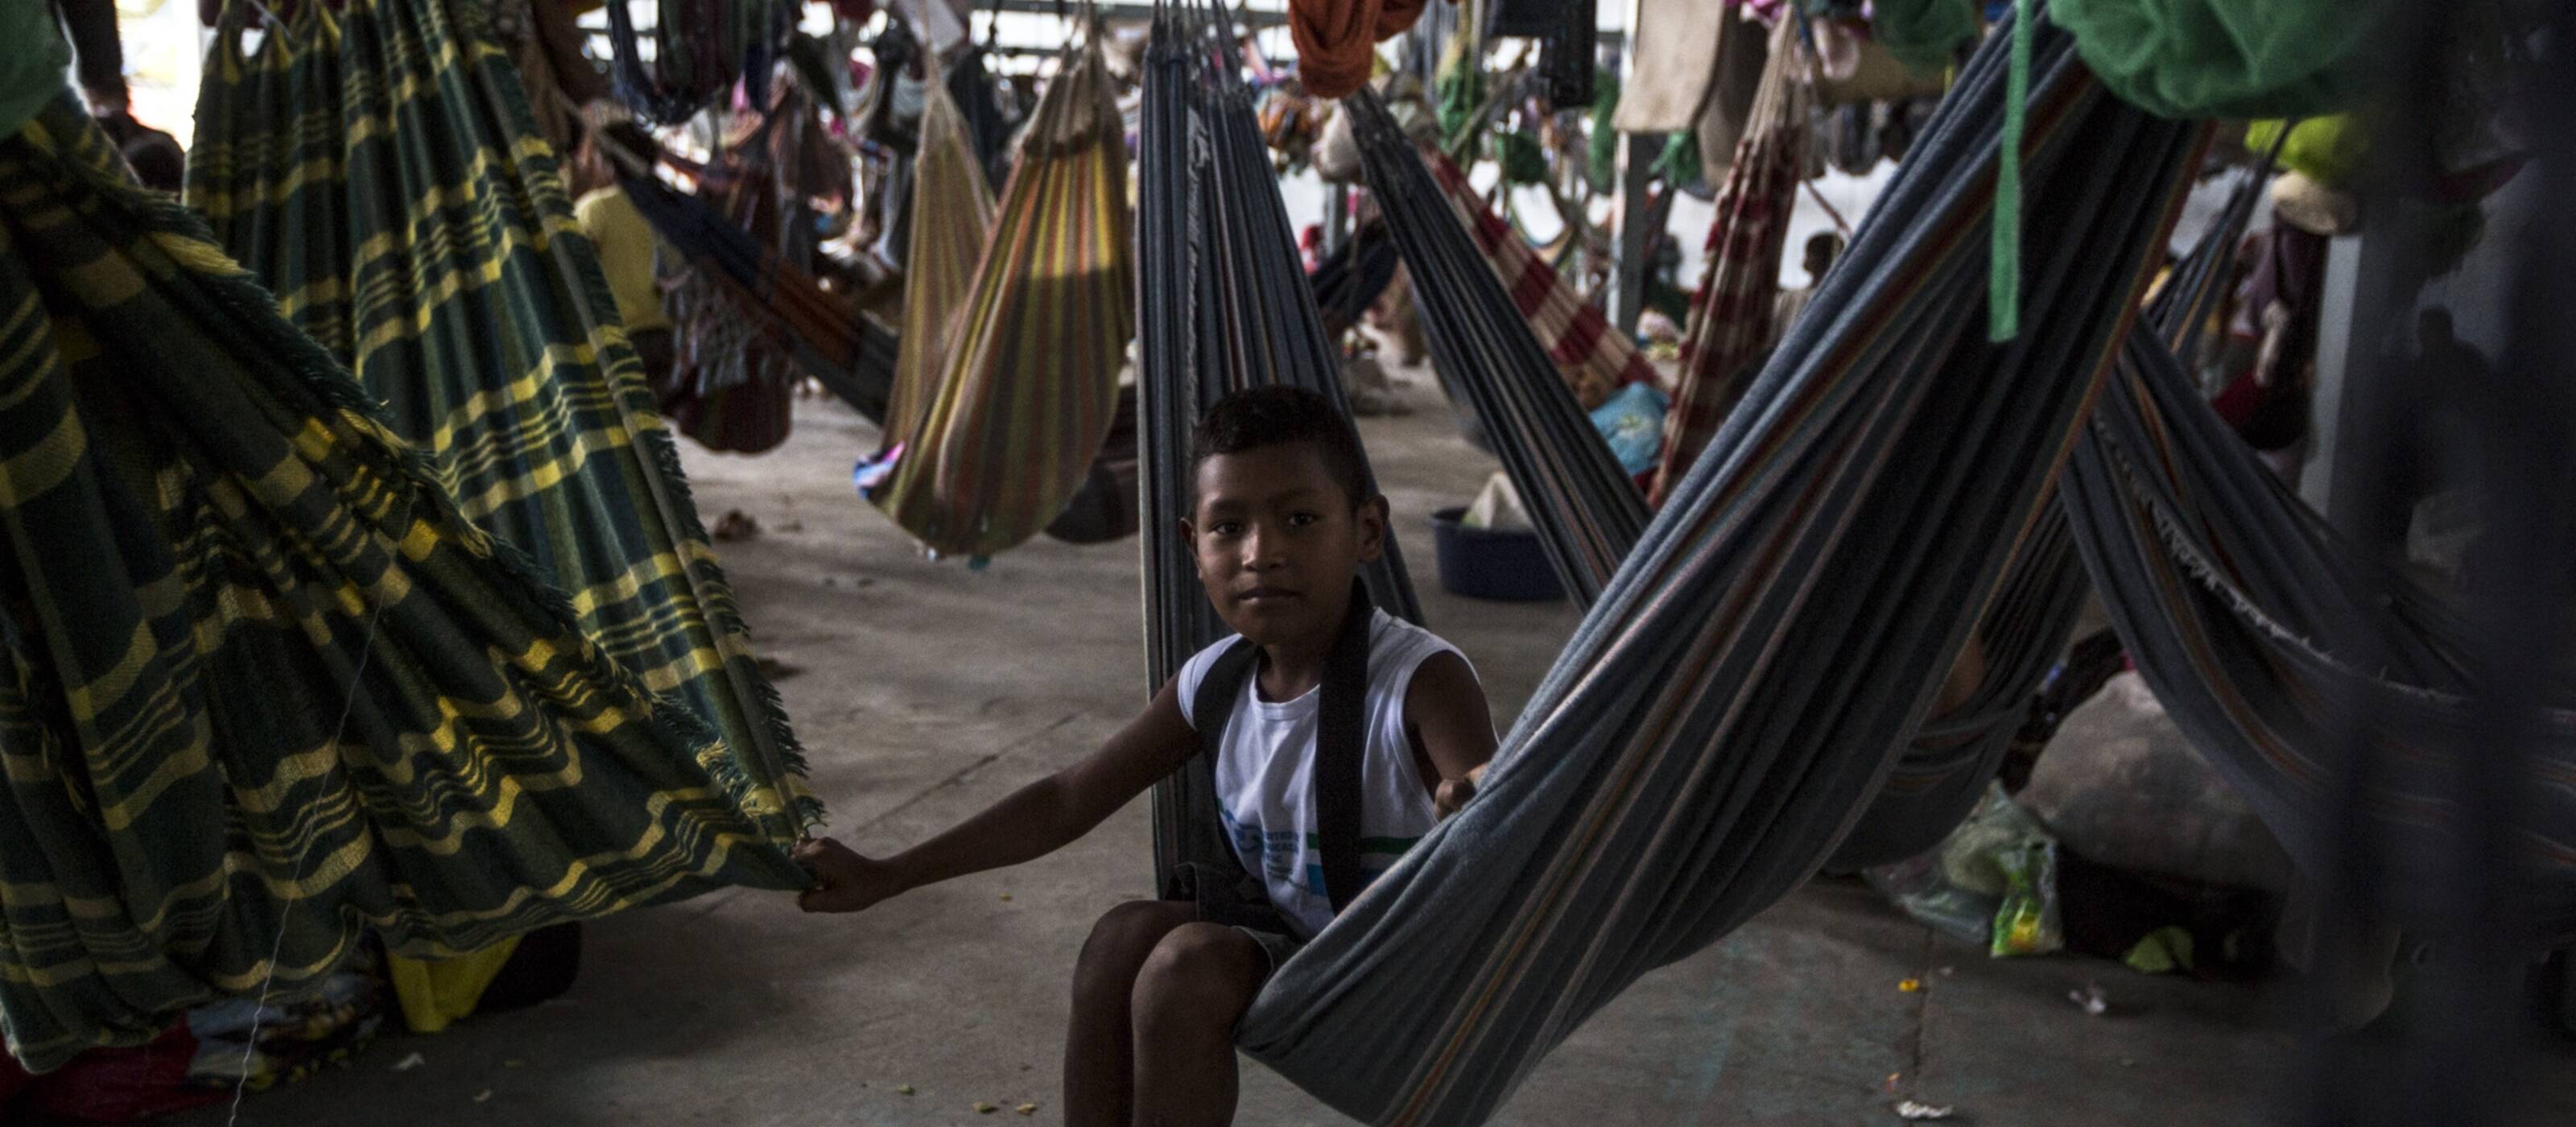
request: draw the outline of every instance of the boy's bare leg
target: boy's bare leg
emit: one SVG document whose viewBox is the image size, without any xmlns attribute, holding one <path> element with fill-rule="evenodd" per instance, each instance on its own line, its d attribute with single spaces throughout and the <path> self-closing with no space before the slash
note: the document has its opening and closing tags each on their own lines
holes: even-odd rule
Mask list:
<svg viewBox="0 0 2576 1127">
<path fill-rule="evenodd" d="M 1196 921 L 1172 930 L 1155 948 L 1136 976 L 1131 1010 L 1135 1031 L 1134 1123 L 1140 1127 L 1224 1127 L 1234 1120 L 1239 1079 L 1232 1033 L 1268 973 L 1268 954 L 1249 936 L 1232 928 Z"/>
<path fill-rule="evenodd" d="M 1129 1007 L 1139 972 L 1159 943 L 1175 929 L 1196 920 L 1196 906 L 1187 902 L 1137 901 L 1116 906 L 1101 917 L 1082 950 L 1075 970 L 1071 1016 L 1063 1068 L 1064 1104 L 1067 1127 L 1126 1127 L 1134 1118 L 1134 1034 Z"/>
</svg>

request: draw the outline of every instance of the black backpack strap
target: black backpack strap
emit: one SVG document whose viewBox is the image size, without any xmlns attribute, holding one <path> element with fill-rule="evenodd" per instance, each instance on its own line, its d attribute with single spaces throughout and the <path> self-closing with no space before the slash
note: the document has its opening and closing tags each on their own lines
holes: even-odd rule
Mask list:
<svg viewBox="0 0 2576 1127">
<path fill-rule="evenodd" d="M 1317 746 L 1313 773 L 1318 843 L 1326 896 L 1337 913 L 1357 894 L 1363 882 L 1360 860 L 1368 657 L 1375 608 L 1364 586 L 1355 579 L 1348 611 L 1324 666 L 1318 704 Z M 1197 732 L 1201 753 L 1212 767 L 1245 683 L 1258 666 L 1259 648 L 1248 640 L 1238 639 L 1212 662 L 1193 694 L 1189 717 Z"/>
<path fill-rule="evenodd" d="M 1245 684 L 1257 666 L 1260 649 L 1249 640 L 1239 637 L 1209 665 L 1193 695 L 1189 719 L 1198 733 L 1200 753 L 1213 764 L 1232 714 Z"/>
<path fill-rule="evenodd" d="M 1360 863 L 1368 658 L 1375 609 L 1363 584 L 1354 579 L 1350 604 L 1340 631 L 1323 667 L 1313 779 L 1320 855 L 1325 892 L 1335 913 L 1341 912 L 1364 884 Z"/>
</svg>

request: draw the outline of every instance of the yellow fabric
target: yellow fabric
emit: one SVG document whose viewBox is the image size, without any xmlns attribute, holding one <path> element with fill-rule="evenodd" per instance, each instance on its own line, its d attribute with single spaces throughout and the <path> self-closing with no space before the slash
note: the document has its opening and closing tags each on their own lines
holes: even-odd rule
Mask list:
<svg viewBox="0 0 2576 1127">
<path fill-rule="evenodd" d="M 619 187 L 612 185 L 589 192 L 577 201 L 574 210 L 577 225 L 594 245 L 620 318 L 629 333 L 671 327 L 655 283 L 654 264 L 655 237 L 647 221 Z"/>
<path fill-rule="evenodd" d="M 452 959 L 424 960 L 392 955 L 387 956 L 387 967 L 407 1028 L 415 1034 L 433 1034 L 474 1013 L 485 991 L 516 950 L 520 939 L 514 936 L 488 948 Z"/>
</svg>

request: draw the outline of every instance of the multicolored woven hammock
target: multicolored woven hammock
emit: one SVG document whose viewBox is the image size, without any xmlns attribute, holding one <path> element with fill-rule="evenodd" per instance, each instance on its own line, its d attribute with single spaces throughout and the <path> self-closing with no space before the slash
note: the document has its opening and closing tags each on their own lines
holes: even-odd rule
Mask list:
<svg viewBox="0 0 2576 1127">
<path fill-rule="evenodd" d="M 1754 375 L 1753 368 L 1781 330 L 1774 322 L 1779 272 L 1796 191 L 1804 172 L 1809 131 L 1807 86 L 1796 73 L 1805 63 L 1790 19 L 1777 30 L 1746 129 L 1718 194 L 1706 251 L 1707 267 L 1684 333 L 1682 370 L 1666 420 L 1665 443 L 1649 501 L 1659 506 L 1716 434 Z"/>
<path fill-rule="evenodd" d="M 903 339 L 926 342 L 953 342 L 994 225 L 996 202 L 976 154 L 962 111 L 939 75 L 936 59 L 925 58 L 924 102 L 913 172 L 910 241 L 904 276 Z M 889 450 L 910 444 L 928 422 L 928 407 L 945 381 L 948 348 L 917 346 L 900 354 L 883 429 L 883 446 Z"/>
<path fill-rule="evenodd" d="M 395 433 L 428 450 L 459 511 L 529 559 L 539 575 L 570 594 L 582 627 L 617 662 L 704 719 L 739 756 L 765 795 L 765 831 L 781 842 L 800 833 L 801 757 L 772 690 L 755 666 L 734 601 L 690 502 L 675 450 L 621 329 L 593 250 L 573 222 L 552 151 L 535 135 L 520 86 L 473 0 L 351 0 L 341 7 L 309 2 L 246 54 L 247 3 L 228 6 L 207 61 L 185 194 L 228 251 L 271 287 L 285 316 L 329 348 L 388 409 Z"/>
<path fill-rule="evenodd" d="M 1586 410 L 1596 406 L 1627 384 L 1658 382 L 1652 365 L 1627 335 L 1612 329 L 1603 310 L 1583 300 L 1562 274 L 1538 255 L 1507 221 L 1487 207 L 1457 163 L 1433 148 L 1422 152 L 1458 223 L 1468 232 L 1529 326 Z"/>
<path fill-rule="evenodd" d="M 180 1011 L 221 995 L 268 991 L 282 1001 L 319 986 L 370 931 L 407 956 L 449 956 L 537 928 L 736 885 L 789 889 L 806 880 L 775 843 L 785 830 L 770 801 L 713 731 L 612 654 L 566 599 L 457 509 L 434 458 L 391 433 L 390 420 L 326 350 L 292 327 L 190 212 L 126 182 L 114 148 L 67 92 L 0 151 L 0 527 L 0 762 L 0 1018 L 12 1055 L 41 1071 L 90 1046 L 149 1042 Z"/>
<path fill-rule="evenodd" d="M 813 276 L 784 261 L 775 248 L 764 246 L 706 202 L 629 168 L 619 168 L 620 185 L 658 236 L 691 264 L 699 279 L 720 286 L 750 319 L 749 327 L 773 347 L 795 358 L 798 368 L 869 420 L 881 423 L 885 417 L 898 355 L 896 335 L 823 290 Z"/>
<path fill-rule="evenodd" d="M 923 302 L 907 296 L 907 329 L 887 424 L 888 447 L 860 467 L 861 488 L 887 515 L 933 550 L 980 559 L 1023 542 L 1051 522 L 1085 480 L 1113 420 L 1119 370 L 1134 326 L 1124 130 L 1097 35 L 1071 48 L 1035 111 L 970 286 L 953 308 L 939 299 L 963 236 L 912 247 L 913 269 L 932 275 L 919 283 Z M 961 228 L 956 198 L 941 198 L 927 182 L 916 189 L 916 240 Z M 925 160 L 945 167 L 949 153 L 972 157 L 970 147 L 924 141 Z"/>
</svg>

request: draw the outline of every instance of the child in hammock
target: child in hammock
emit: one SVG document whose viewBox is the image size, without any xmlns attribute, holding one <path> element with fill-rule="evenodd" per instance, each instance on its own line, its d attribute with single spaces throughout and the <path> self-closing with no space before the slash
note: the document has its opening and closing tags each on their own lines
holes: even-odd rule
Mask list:
<svg viewBox="0 0 2576 1127">
<path fill-rule="evenodd" d="M 1222 824 L 1246 876 L 1186 865 L 1176 899 L 1124 903 L 1102 916 L 1078 957 L 1064 1067 L 1067 1124 L 1228 1124 L 1238 1092 L 1233 1030 L 1265 980 L 1359 889 L 1469 796 L 1496 743 L 1484 695 L 1468 662 L 1446 641 L 1367 605 L 1356 572 L 1383 551 L 1387 502 L 1369 489 L 1353 431 L 1321 395 L 1276 385 L 1237 393 L 1214 404 L 1193 435 L 1195 510 L 1181 528 L 1216 612 L 1240 634 L 1192 657 L 1137 718 L 1090 756 L 912 849 L 880 861 L 825 839 L 798 850 L 818 882 L 800 901 L 808 912 L 858 911 L 911 888 L 1038 858 L 1074 840 L 1197 755 L 1210 734 Z"/>
</svg>

